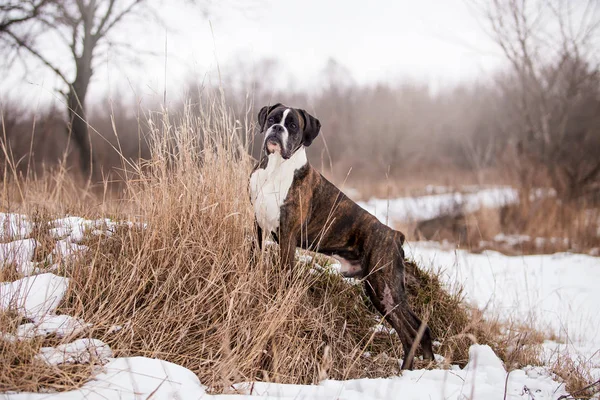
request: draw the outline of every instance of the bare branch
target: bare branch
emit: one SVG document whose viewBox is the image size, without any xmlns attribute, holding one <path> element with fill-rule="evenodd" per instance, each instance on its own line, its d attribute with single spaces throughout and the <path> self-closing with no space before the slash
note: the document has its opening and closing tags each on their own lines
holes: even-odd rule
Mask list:
<svg viewBox="0 0 600 400">
<path fill-rule="evenodd" d="M 100 22 L 96 31 L 93 35 L 97 36 L 99 32 L 103 32 L 106 25 L 112 14 L 113 8 L 115 4 L 115 0 L 110 0 L 107 10 L 104 16 Z"/>
<path fill-rule="evenodd" d="M 24 41 L 10 30 L 6 30 L 5 33 L 14 40 L 17 45 L 22 48 L 26 50 L 54 72 L 68 85 L 70 84 L 69 80 L 67 79 L 65 74 L 64 74 L 54 65 L 40 53 L 31 46 Z"/>
<path fill-rule="evenodd" d="M 146 0 L 134 0 L 131 4 L 118 14 L 114 18 L 111 22 L 104 21 L 102 30 L 99 29 L 93 34 L 97 41 L 100 38 L 105 36 L 108 31 L 109 31 L 116 25 L 126 16 L 131 13 L 134 8 L 144 2 Z"/>
<path fill-rule="evenodd" d="M 19 1 L 15 4 L 10 2 L 0 5 L 0 16 L 2 17 L 0 21 L 0 32 L 5 31 L 12 26 L 34 19 L 39 16 L 43 8 L 50 3 L 50 0 L 39 0 L 37 1 L 33 1 L 27 2 L 23 1 Z M 19 16 L 11 16 L 15 13 L 19 13 Z M 26 7 L 30 4 L 31 8 Z"/>
</svg>

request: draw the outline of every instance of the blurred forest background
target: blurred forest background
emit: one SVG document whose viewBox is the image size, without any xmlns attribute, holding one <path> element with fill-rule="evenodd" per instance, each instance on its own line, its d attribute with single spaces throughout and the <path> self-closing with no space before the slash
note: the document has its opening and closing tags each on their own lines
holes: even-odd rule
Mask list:
<svg viewBox="0 0 600 400">
<path fill-rule="evenodd" d="M 271 77 L 281 73 L 280 59 L 268 59 L 252 64 L 239 63 L 219 65 L 219 80 L 215 84 L 198 77 L 190 77 L 186 95 L 175 101 L 170 93 L 168 109 L 173 119 L 181 118 L 186 104 L 193 113 L 195 104 L 222 96 L 240 122 L 239 134 L 247 137 L 250 151 L 256 158 L 262 139 L 246 122 L 265 104 L 279 102 L 306 109 L 322 121 L 322 134 L 309 151 L 312 163 L 336 182 L 358 188 L 363 195 L 385 195 L 383 186 L 395 193 L 425 184 L 510 184 L 522 189 L 522 199 L 529 199 L 529 191 L 542 187 L 552 189 L 562 202 L 598 202 L 600 197 L 600 87 L 599 52 L 600 14 L 598 1 L 535 0 L 467 1 L 472 14 L 495 42 L 506 66 L 483 79 L 432 88 L 430 84 L 408 79 L 394 82 L 366 83 L 356 82 L 346 66 L 332 58 L 322 60 L 321 85 L 317 90 L 298 81 L 292 88 L 273 88 Z M 97 182 L 105 178 L 117 180 L 124 165 L 120 154 L 131 161 L 151 157 L 144 139 L 153 111 L 162 112 L 167 106 L 159 101 L 145 102 L 118 95 L 91 99 L 87 94 L 97 63 L 102 61 L 109 46 L 131 57 L 130 64 L 140 57 L 149 57 L 155 63 L 166 63 L 160 55 L 146 54 L 132 42 L 119 42 L 112 34 L 119 26 L 157 16 L 151 1 L 132 0 L 1 0 L 0 5 L 0 44 L 6 68 L 18 65 L 47 69 L 61 82 L 54 104 L 22 104 L 0 93 L 2 112 L 2 175 L 38 175 L 61 164 L 74 173 Z M 210 6 L 196 1 L 199 20 L 210 19 Z M 47 55 L 48 46 L 64 53 L 58 60 Z M 216 7 L 240 7 L 220 2 Z"/>
</svg>

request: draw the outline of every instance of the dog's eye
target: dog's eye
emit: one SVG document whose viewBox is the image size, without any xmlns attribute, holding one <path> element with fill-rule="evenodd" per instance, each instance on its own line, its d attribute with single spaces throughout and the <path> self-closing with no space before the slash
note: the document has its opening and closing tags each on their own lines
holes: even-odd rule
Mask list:
<svg viewBox="0 0 600 400">
<path fill-rule="evenodd" d="M 294 123 L 291 123 L 290 126 L 292 129 L 296 129 L 297 127 L 298 126 Z"/>
<path fill-rule="evenodd" d="M 273 123 L 274 122 L 274 118 L 272 117 L 271 116 L 268 120 L 269 123 Z"/>
</svg>

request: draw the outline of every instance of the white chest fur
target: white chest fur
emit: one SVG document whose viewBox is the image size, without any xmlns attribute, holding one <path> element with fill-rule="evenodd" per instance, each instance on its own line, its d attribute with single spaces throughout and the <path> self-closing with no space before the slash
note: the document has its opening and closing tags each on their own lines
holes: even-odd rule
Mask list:
<svg viewBox="0 0 600 400">
<path fill-rule="evenodd" d="M 306 165 L 307 161 L 305 148 L 301 146 L 289 159 L 284 160 L 279 153 L 273 153 L 268 156 L 268 162 L 265 169 L 258 169 L 253 172 L 250 178 L 250 189 L 251 199 L 257 221 L 261 228 L 267 232 L 275 232 L 279 226 L 280 218 L 280 211 L 292 184 L 295 171 Z"/>
</svg>

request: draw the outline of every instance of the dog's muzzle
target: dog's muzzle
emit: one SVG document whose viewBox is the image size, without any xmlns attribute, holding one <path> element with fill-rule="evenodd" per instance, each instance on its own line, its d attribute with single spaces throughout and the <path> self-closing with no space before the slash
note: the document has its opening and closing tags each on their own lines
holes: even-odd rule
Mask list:
<svg viewBox="0 0 600 400">
<path fill-rule="evenodd" d="M 271 154 L 277 152 L 281 153 L 282 151 L 282 145 L 281 141 L 277 136 L 273 134 L 266 138 L 265 143 L 265 149 L 268 154 Z"/>
</svg>

